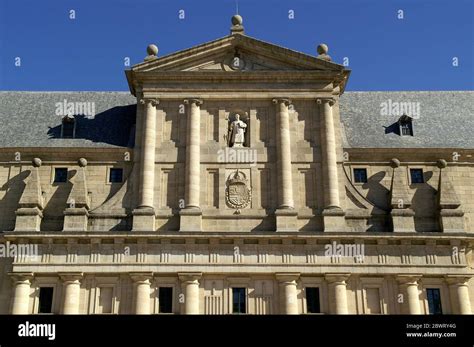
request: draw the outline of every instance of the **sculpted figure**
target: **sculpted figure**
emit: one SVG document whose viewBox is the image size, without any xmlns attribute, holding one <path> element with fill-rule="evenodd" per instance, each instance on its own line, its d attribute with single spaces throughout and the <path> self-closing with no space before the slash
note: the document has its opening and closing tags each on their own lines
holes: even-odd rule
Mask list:
<svg viewBox="0 0 474 347">
<path fill-rule="evenodd" d="M 240 120 L 240 115 L 236 113 L 234 121 L 230 123 L 229 130 L 229 146 L 232 147 L 244 147 L 245 137 L 245 132 L 247 127 L 246 123 Z"/>
</svg>

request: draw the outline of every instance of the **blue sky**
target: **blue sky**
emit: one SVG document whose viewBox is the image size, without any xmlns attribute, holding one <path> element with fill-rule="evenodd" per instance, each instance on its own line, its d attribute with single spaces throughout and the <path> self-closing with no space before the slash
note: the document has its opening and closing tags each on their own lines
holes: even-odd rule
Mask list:
<svg viewBox="0 0 474 347">
<path fill-rule="evenodd" d="M 0 90 L 66 91 L 71 90 L 128 90 L 124 73 L 125 60 L 128 56 L 132 65 L 142 61 L 146 54 L 146 45 L 156 42 L 162 55 L 186 48 L 227 35 L 230 27 L 230 18 L 235 12 L 235 0 L 0 0 Z M 315 56 L 317 43 L 326 42 L 333 60 L 341 64 L 346 57 L 352 71 L 347 90 L 474 90 L 474 0 L 465 0 L 239 0 L 239 12 L 244 17 L 245 34 Z M 186 11 L 184 20 L 178 17 L 180 9 Z M 75 10 L 75 19 L 70 19 L 70 10 Z M 294 19 L 289 18 L 289 10 L 294 10 Z M 403 10 L 403 19 L 399 19 L 399 10 Z"/>
</svg>

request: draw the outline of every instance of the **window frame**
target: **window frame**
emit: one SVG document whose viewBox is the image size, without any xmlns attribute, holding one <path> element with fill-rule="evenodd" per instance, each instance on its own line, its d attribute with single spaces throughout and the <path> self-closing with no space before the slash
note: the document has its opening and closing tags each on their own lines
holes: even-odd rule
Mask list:
<svg viewBox="0 0 474 347">
<path fill-rule="evenodd" d="M 436 315 L 434 316 L 442 315 L 444 314 L 443 309 L 443 301 L 442 288 L 441 288 L 437 286 L 426 286 L 425 289 L 426 302 L 427 308 L 427 312 L 425 312 L 429 315 Z M 429 291 L 437 291 L 438 293 L 439 305 L 440 313 L 431 313 L 430 310 L 430 297 L 428 294 Z"/>
<path fill-rule="evenodd" d="M 74 116 L 69 117 L 67 114 L 66 116 L 62 118 L 61 125 L 61 135 L 60 133 L 61 138 L 68 139 L 73 139 L 75 138 L 76 128 L 76 120 Z M 72 123 L 72 136 L 69 136 L 65 137 L 64 135 L 64 131 L 65 127 L 63 126 L 67 123 Z"/>
<path fill-rule="evenodd" d="M 231 287 L 231 314 L 243 315 L 248 314 L 248 288 L 243 286 L 240 286 L 236 285 Z M 243 290 L 244 298 L 244 306 L 245 312 L 234 312 L 234 289 L 241 289 Z M 242 305 L 242 303 L 239 304 Z"/>
<path fill-rule="evenodd" d="M 352 170 L 353 180 L 354 184 L 361 185 L 368 183 L 369 174 L 368 173 L 368 169 L 365 167 L 353 167 Z M 357 182 L 356 179 L 356 170 L 364 170 L 365 172 L 365 182 Z"/>
<path fill-rule="evenodd" d="M 95 278 L 92 285 L 91 292 L 90 296 L 92 300 L 89 301 L 89 314 L 98 314 L 109 315 L 118 314 L 120 309 L 119 305 L 121 301 L 121 292 L 118 287 L 119 282 L 117 277 L 104 277 L 100 276 Z M 98 312 L 99 308 L 99 302 L 100 288 L 103 287 L 112 287 L 112 294 L 111 313 L 104 313 Z"/>
<path fill-rule="evenodd" d="M 413 125 L 413 118 L 409 116 L 405 115 L 404 115 L 398 120 L 399 130 L 400 136 L 414 136 Z M 408 130 L 408 133 L 404 133 L 404 129 Z"/>
<path fill-rule="evenodd" d="M 52 184 L 63 184 L 68 183 L 69 179 L 69 169 L 68 167 L 60 166 L 54 166 L 52 169 Z M 64 181 L 56 181 L 56 171 L 61 169 L 62 170 L 66 170 L 66 180 Z"/>
<path fill-rule="evenodd" d="M 322 314 L 322 303 L 321 296 L 322 290 L 321 286 L 312 286 L 308 285 L 304 287 L 305 296 L 304 294 L 305 300 L 305 309 L 306 309 L 305 313 L 308 314 Z M 317 289 L 318 291 L 318 300 L 319 312 L 309 312 L 308 295 L 308 289 Z"/>
<path fill-rule="evenodd" d="M 108 184 L 119 184 L 124 182 L 124 169 L 121 167 L 109 167 L 108 170 L 108 181 L 107 179 Z M 114 170 L 121 170 L 121 180 L 119 181 L 112 181 L 112 171 Z"/>
<path fill-rule="evenodd" d="M 158 303 L 157 304 L 157 313 L 160 314 L 173 314 L 174 312 L 174 300 L 175 296 L 174 292 L 175 290 L 174 286 L 170 285 L 159 285 L 157 288 L 158 293 L 157 294 Z M 171 296 L 170 301 L 171 299 L 171 304 L 170 308 L 171 308 L 170 312 L 161 312 L 160 308 L 161 302 L 160 292 L 162 288 L 170 289 L 171 291 Z"/>
<path fill-rule="evenodd" d="M 409 176 L 410 184 L 422 184 L 426 183 L 425 181 L 424 172 L 423 168 L 417 167 L 410 167 L 409 169 L 408 167 L 408 172 Z M 415 182 L 413 181 L 413 177 L 412 172 L 416 171 L 419 170 L 421 171 L 421 182 Z"/>
</svg>

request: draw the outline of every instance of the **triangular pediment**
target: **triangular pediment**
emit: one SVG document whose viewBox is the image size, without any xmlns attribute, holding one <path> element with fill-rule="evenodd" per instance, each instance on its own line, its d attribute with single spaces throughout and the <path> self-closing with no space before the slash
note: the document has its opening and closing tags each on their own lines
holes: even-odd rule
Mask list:
<svg viewBox="0 0 474 347">
<path fill-rule="evenodd" d="M 156 58 L 136 65 L 132 68 L 132 72 L 158 72 L 165 71 L 169 72 L 200 71 L 211 72 L 265 71 L 342 71 L 345 67 L 330 61 L 322 60 L 310 55 L 294 51 L 290 49 L 261 41 L 245 35 L 231 35 L 165 56 Z"/>
</svg>

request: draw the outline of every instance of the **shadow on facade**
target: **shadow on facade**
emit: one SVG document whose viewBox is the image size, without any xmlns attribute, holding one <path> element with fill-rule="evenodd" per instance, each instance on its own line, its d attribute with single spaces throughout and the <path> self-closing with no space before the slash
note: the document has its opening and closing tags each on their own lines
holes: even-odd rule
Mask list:
<svg viewBox="0 0 474 347">
<path fill-rule="evenodd" d="M 18 207 L 19 202 L 26 185 L 25 180 L 30 174 L 31 170 L 20 172 L 20 173 L 8 180 L 4 185 L 0 187 L 0 190 L 6 191 L 5 195 L 0 201 L 0 208 L 3 216 L 10 216 L 7 218 L 1 218 L 0 223 L 1 231 L 10 231 L 14 229 L 15 223 L 15 212 Z"/>
<path fill-rule="evenodd" d="M 415 192 L 412 198 L 412 208 L 415 213 L 414 223 L 415 221 L 415 231 L 420 232 L 436 232 L 440 231 L 438 222 L 437 213 L 438 209 L 437 204 L 437 190 L 432 187 L 428 182 L 433 176 L 433 171 L 424 172 L 424 183 L 410 185 L 410 188 L 415 189 Z"/>
<path fill-rule="evenodd" d="M 74 115 L 75 121 L 75 134 L 74 139 L 83 139 L 98 143 L 106 143 L 112 145 L 127 147 L 133 147 L 134 143 L 134 128 L 136 116 L 136 105 L 129 105 L 127 106 L 118 106 L 99 113 L 94 116 L 78 115 Z M 57 125 L 49 128 L 48 135 L 50 139 L 60 139 L 62 124 Z"/>
</svg>

